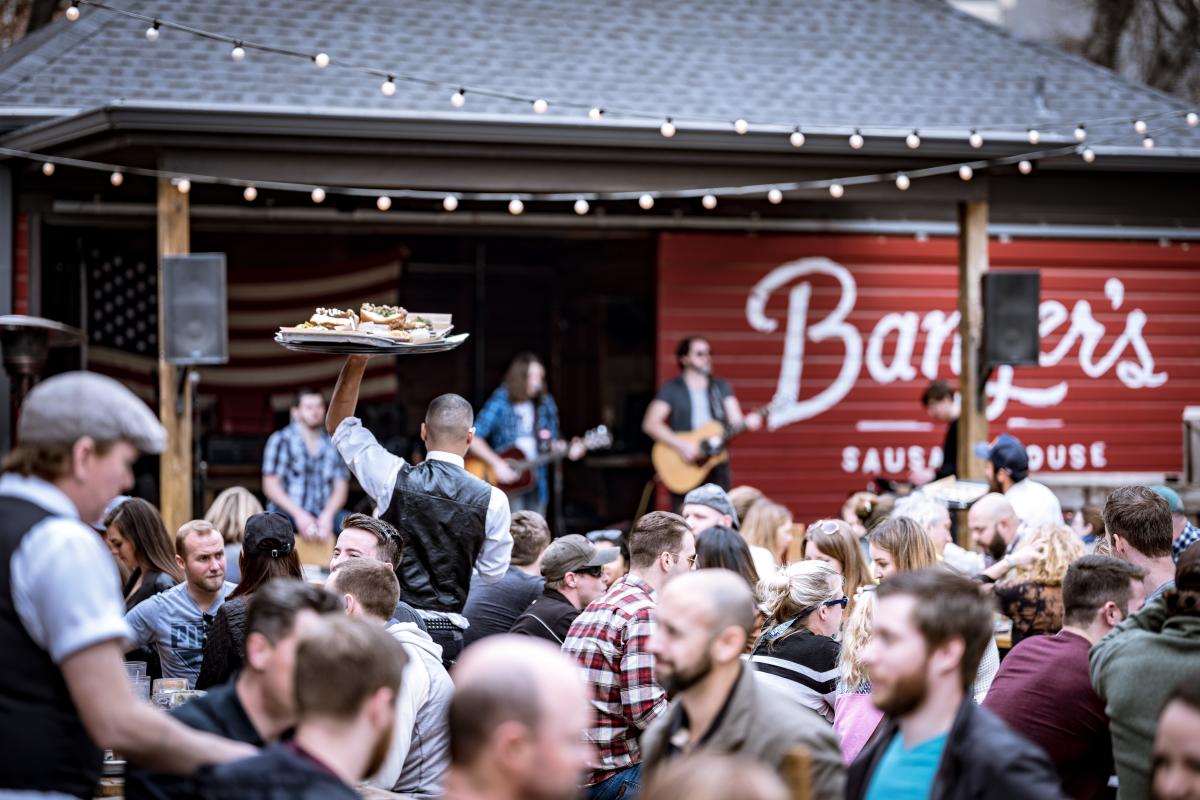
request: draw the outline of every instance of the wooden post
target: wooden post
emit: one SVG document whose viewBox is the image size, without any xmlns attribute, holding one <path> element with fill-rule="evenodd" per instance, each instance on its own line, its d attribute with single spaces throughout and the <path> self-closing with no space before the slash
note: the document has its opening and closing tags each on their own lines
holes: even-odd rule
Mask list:
<svg viewBox="0 0 1200 800">
<path fill-rule="evenodd" d="M 959 203 L 958 210 L 959 227 L 958 302 L 960 315 L 961 365 L 959 382 L 961 402 L 957 431 L 958 441 L 957 478 L 983 480 L 983 462 L 972 453 L 975 443 L 988 440 L 988 426 L 985 414 L 982 381 L 987 379 L 981 372 L 980 357 L 983 318 L 982 295 L 982 276 L 988 269 L 988 204 L 985 200 Z M 965 512 L 961 512 L 958 529 L 960 546 L 972 548 Z"/>
<path fill-rule="evenodd" d="M 190 382 L 185 381 L 182 386 L 182 404 L 179 403 L 180 382 L 179 368 L 165 361 L 166 332 L 163 260 L 165 256 L 187 254 L 190 250 L 189 207 L 188 196 L 177 189 L 170 179 L 159 178 L 157 197 L 158 303 L 158 350 L 159 418 L 167 433 L 167 446 L 161 456 L 160 471 L 160 509 L 168 531 L 172 535 L 184 523 L 193 518 L 192 499 L 192 402 Z"/>
</svg>

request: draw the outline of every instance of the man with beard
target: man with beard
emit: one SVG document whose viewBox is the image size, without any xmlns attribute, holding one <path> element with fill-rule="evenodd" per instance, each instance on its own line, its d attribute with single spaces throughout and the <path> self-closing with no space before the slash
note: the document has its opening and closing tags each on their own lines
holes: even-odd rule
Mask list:
<svg viewBox="0 0 1200 800">
<path fill-rule="evenodd" d="M 985 475 L 993 491 L 1002 493 L 1010 503 L 1021 524 L 1021 534 L 1047 525 L 1063 525 L 1064 521 L 1059 500 L 1048 487 L 1029 478 L 1029 464 L 1027 452 L 1024 446 L 1016 437 L 1006 433 L 1000 435 L 991 443 L 976 443 L 974 453 L 985 461 Z"/>
<path fill-rule="evenodd" d="M 208 630 L 225 597 L 236 585 L 225 581 L 224 537 L 211 524 L 203 520 L 195 520 L 182 525 L 176 535 L 176 562 L 185 575 L 185 581 L 145 600 L 127 613 L 125 619 L 133 632 L 133 647 L 156 646 L 164 678 L 186 678 L 193 688 L 202 666 L 204 644 Z"/>
<path fill-rule="evenodd" d="M 296 531 L 306 539 L 331 540 L 338 525 L 348 496 L 348 470 L 323 427 L 326 409 L 323 394 L 313 389 L 302 389 L 297 392 L 291 411 L 292 423 L 269 437 L 264 451 L 262 485 L 263 493 L 269 501 L 267 510 L 280 511 L 291 517 Z"/>
<path fill-rule="evenodd" d="M 848 770 L 846 798 L 852 800 L 898 797 L 957 798 L 1063 798 L 1056 771 L 1042 750 L 1012 732 L 1002 721 L 973 702 L 969 691 L 992 632 L 993 608 L 975 583 L 938 567 L 896 574 L 878 586 L 872 638 L 861 654 L 873 687 L 873 703 L 887 715 L 873 744 L 864 749 Z"/>
<path fill-rule="evenodd" d="M 704 531 L 716 526 L 721 526 L 736 529 L 740 526 L 740 520 L 725 490 L 714 483 L 706 483 L 688 492 L 684 497 L 681 514 L 697 538 Z"/>
<path fill-rule="evenodd" d="M 992 493 L 980 498 L 968 511 L 968 524 L 974 544 L 984 553 L 984 560 L 990 564 L 977 576 L 984 582 L 994 582 L 1003 578 L 1013 569 L 1026 566 L 1038 558 L 1039 550 L 1021 547 L 1021 537 L 1018 532 L 1020 524 L 1012 506 L 1004 495 Z"/>
<path fill-rule="evenodd" d="M 542 556 L 540 570 L 545 583 L 543 591 L 515 621 L 509 633 L 539 637 L 561 646 L 580 611 L 607 591 L 608 583 L 603 574 L 603 566 L 619 556 L 617 548 L 600 548 L 580 534 L 569 534 L 552 541 Z"/>
<path fill-rule="evenodd" d="M 407 657 L 399 643 L 378 626 L 344 616 L 326 616 L 302 637 L 295 657 L 294 690 L 298 722 L 293 739 L 268 746 L 259 755 L 200 773 L 201 795 L 208 800 L 266 800 L 285 797 L 301 800 L 358 800 L 354 786 L 382 766 L 391 740 L 395 714 L 395 703 Z"/>
<path fill-rule="evenodd" d="M 680 577 L 664 587 L 658 607 L 658 624 L 650 641 L 658 682 L 673 699 L 666 712 L 647 728 L 641 740 L 644 780 L 648 780 L 669 761 L 679 756 L 734 754 L 749 757 L 782 773 L 786 754 L 798 745 L 810 752 L 813 797 L 841 797 L 844 786 L 844 769 L 837 738 L 826 721 L 755 677 L 754 668 L 742 665 L 741 657 L 755 624 L 756 609 L 749 585 L 736 573 L 722 569 L 705 569 Z"/>
<path fill-rule="evenodd" d="M 453 673 L 455 692 L 448 715 L 451 761 L 446 783 L 445 800 L 569 800 L 578 796 L 578 784 L 594 751 L 584 739 L 588 717 L 588 694 L 578 668 L 552 645 L 535 639 L 504 634 L 490 637 L 471 647 L 457 663 Z"/>
</svg>

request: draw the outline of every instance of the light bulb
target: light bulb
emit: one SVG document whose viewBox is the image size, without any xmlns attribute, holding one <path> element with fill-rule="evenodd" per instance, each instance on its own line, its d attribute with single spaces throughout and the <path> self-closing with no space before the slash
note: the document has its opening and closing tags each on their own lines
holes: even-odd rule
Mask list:
<svg viewBox="0 0 1200 800">
<path fill-rule="evenodd" d="M 1074 131 L 1074 137 L 1076 141 L 1081 143 L 1085 141 L 1087 136 L 1085 125 L 1080 123 Z"/>
<path fill-rule="evenodd" d="M 323 52 L 322 52 L 315 55 L 313 60 L 317 67 L 322 69 L 328 67 L 331 61 L 330 56 Z"/>
<path fill-rule="evenodd" d="M 145 32 L 145 36 L 148 41 L 153 42 L 158 41 L 160 33 L 159 28 L 159 24 L 156 20 Z"/>
<path fill-rule="evenodd" d="M 532 102 L 533 111 L 538 114 L 543 114 L 548 110 L 549 104 L 545 99 L 539 98 Z"/>
<path fill-rule="evenodd" d="M 917 131 L 915 130 L 906 136 L 905 143 L 911 149 L 916 149 L 920 147 L 921 141 L 920 137 Z"/>
<path fill-rule="evenodd" d="M 574 212 L 578 215 L 582 216 L 587 214 L 590 207 L 588 201 L 582 198 L 578 198 L 574 203 Z"/>
<path fill-rule="evenodd" d="M 453 195 L 447 195 L 442 202 L 443 210 L 450 212 L 454 211 L 458 208 L 459 202 L 457 197 Z"/>
<path fill-rule="evenodd" d="M 48 162 L 44 162 L 42 165 L 41 170 L 45 176 L 49 177 L 54 175 L 56 167 L 54 163 Z"/>
<path fill-rule="evenodd" d="M 511 215 L 520 215 L 524 210 L 524 203 L 518 198 L 514 197 L 508 205 L 508 210 Z"/>
<path fill-rule="evenodd" d="M 310 196 L 312 201 L 313 202 L 318 204 L 323 202 L 326 198 L 326 193 L 324 189 L 318 187 L 313 189 Z"/>
<path fill-rule="evenodd" d="M 66 11 L 65 15 L 68 20 L 73 22 L 78 20 L 80 16 L 80 11 L 77 5 L 73 3 Z"/>
<path fill-rule="evenodd" d="M 110 183 L 115 187 L 120 187 L 124 181 L 124 174 L 118 171 L 113 171 L 110 176 Z"/>
<path fill-rule="evenodd" d="M 1145 134 L 1148 128 L 1147 123 L 1143 120 L 1139 119 L 1134 121 L 1133 125 L 1135 132 L 1141 135 Z"/>
<path fill-rule="evenodd" d="M 451 105 L 456 108 L 462 108 L 465 104 L 466 100 L 464 91 L 463 89 L 459 89 L 452 94 L 450 100 Z"/>
<path fill-rule="evenodd" d="M 1081 153 L 1081 158 L 1087 163 L 1094 163 L 1096 156 L 1094 152 L 1091 148 L 1084 148 Z"/>
<path fill-rule="evenodd" d="M 1028 135 L 1028 142 L 1032 145 L 1037 145 L 1040 140 L 1040 134 L 1038 130 L 1033 128 L 1029 128 L 1027 133 Z"/>
<path fill-rule="evenodd" d="M 396 93 L 396 84 L 394 78 L 389 75 L 381 85 L 381 91 L 384 96 L 391 97 Z"/>
<path fill-rule="evenodd" d="M 1148 149 L 1153 149 L 1155 145 L 1153 138 L 1148 135 L 1143 138 L 1142 143 L 1143 148 Z"/>
<path fill-rule="evenodd" d="M 376 202 L 377 208 L 381 211 L 386 211 L 390 209 L 392 204 L 391 198 L 385 195 L 378 197 Z"/>
<path fill-rule="evenodd" d="M 770 203 L 778 205 L 783 202 L 783 193 L 777 188 L 772 188 L 768 193 L 767 198 Z"/>
<path fill-rule="evenodd" d="M 1196 127 L 1200 122 L 1200 115 L 1195 112 L 1188 112 L 1185 118 L 1187 125 L 1191 127 Z"/>
<path fill-rule="evenodd" d="M 246 53 L 244 48 L 243 48 L 240 43 L 235 45 L 230 54 L 233 61 L 240 62 L 244 60 Z"/>
<path fill-rule="evenodd" d="M 255 201 L 258 195 L 257 189 L 253 186 L 246 186 L 243 192 L 243 197 L 246 202 L 251 202 Z"/>
<path fill-rule="evenodd" d="M 735 132 L 742 136 L 749 131 L 749 123 L 744 119 L 738 118 L 733 124 Z"/>
<path fill-rule="evenodd" d="M 983 136 L 977 131 L 971 131 L 968 141 L 971 147 L 977 149 L 982 147 L 984 143 Z"/>
<path fill-rule="evenodd" d="M 974 173 L 972 168 L 968 165 L 963 165 L 959 167 L 958 174 L 963 181 L 968 181 L 972 179 Z"/>
<path fill-rule="evenodd" d="M 1027 160 L 1023 160 L 1018 163 L 1018 169 L 1021 174 L 1025 175 L 1029 175 L 1033 170 L 1033 164 Z"/>
<path fill-rule="evenodd" d="M 588 115 L 590 119 L 594 121 L 598 121 L 602 118 L 604 114 L 604 110 L 598 107 L 594 107 L 589 110 Z"/>
<path fill-rule="evenodd" d="M 844 187 L 840 184 L 834 183 L 829 186 L 829 194 L 835 199 L 841 198 L 844 194 Z"/>
<path fill-rule="evenodd" d="M 179 178 L 176 184 L 177 190 L 182 194 L 189 194 L 191 187 L 191 181 L 187 178 Z"/>
<path fill-rule="evenodd" d="M 649 194 L 643 194 L 639 197 L 638 202 L 639 206 L 644 210 L 649 210 L 654 207 L 655 199 Z"/>
<path fill-rule="evenodd" d="M 717 205 L 717 198 L 711 194 L 705 194 L 702 198 L 701 202 L 703 207 L 708 210 L 713 210 Z"/>
<path fill-rule="evenodd" d="M 789 141 L 792 146 L 798 148 L 803 146 L 806 140 L 805 136 L 798 128 L 790 134 Z"/>
<path fill-rule="evenodd" d="M 896 188 L 902 191 L 908 190 L 911 184 L 911 179 L 906 175 L 900 172 L 895 179 Z"/>
<path fill-rule="evenodd" d="M 865 142 L 864 138 L 858 130 L 856 129 L 854 133 L 849 138 L 849 146 L 855 150 L 860 149 L 864 146 Z"/>
<path fill-rule="evenodd" d="M 659 129 L 662 136 L 669 138 L 673 137 L 676 133 L 676 127 L 670 118 L 667 118 L 662 124 Z"/>
</svg>

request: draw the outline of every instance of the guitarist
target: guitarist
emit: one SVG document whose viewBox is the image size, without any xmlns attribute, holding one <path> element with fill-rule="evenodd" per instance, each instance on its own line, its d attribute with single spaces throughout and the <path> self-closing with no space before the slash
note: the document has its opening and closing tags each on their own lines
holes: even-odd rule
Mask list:
<svg viewBox="0 0 1200 800">
<path fill-rule="evenodd" d="M 509 366 L 503 383 L 493 392 L 475 419 L 475 435 L 469 453 L 487 463 L 492 469 L 498 484 L 508 484 L 518 480 L 519 474 L 499 454 L 515 446 L 529 460 L 552 448 L 561 446 L 557 405 L 545 386 L 546 370 L 536 355 L 526 352 L 517 355 Z M 544 515 L 549 500 L 549 468 L 545 464 L 536 470 L 536 490 L 509 497 L 512 511 L 529 510 Z M 574 440 L 569 444 L 568 459 L 577 460 L 587 453 L 582 441 Z"/>
<path fill-rule="evenodd" d="M 727 430 L 745 423 L 747 430 L 754 431 L 761 427 L 762 419 L 757 413 L 744 418 L 740 404 L 728 383 L 712 374 L 712 355 L 710 342 L 702 336 L 691 336 L 681 341 L 675 350 L 681 374 L 665 383 L 648 407 L 643 420 L 642 430 L 655 441 L 664 443 L 675 449 L 686 462 L 698 461 L 702 458 L 699 446 L 674 435 L 696 429 L 712 420 L 718 420 Z M 728 490 L 730 486 L 730 470 L 727 462 L 717 465 L 706 480 Z M 683 496 L 672 494 L 673 506 L 679 508 Z"/>
</svg>

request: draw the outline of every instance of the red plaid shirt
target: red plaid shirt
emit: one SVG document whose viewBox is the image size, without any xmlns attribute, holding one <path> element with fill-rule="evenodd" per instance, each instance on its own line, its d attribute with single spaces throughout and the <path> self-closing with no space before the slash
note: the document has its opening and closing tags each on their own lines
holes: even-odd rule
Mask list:
<svg viewBox="0 0 1200 800">
<path fill-rule="evenodd" d="M 587 738 L 597 749 L 599 757 L 587 781 L 587 786 L 600 783 L 618 772 L 640 763 L 641 757 L 638 741 L 641 732 L 667 708 L 665 692 L 655 681 L 655 660 L 648 650 L 649 637 L 654 633 L 656 599 L 654 589 L 642 579 L 628 575 L 613 585 L 605 595 L 589 605 L 573 622 L 562 650 L 582 665 L 591 690 L 593 712 Z"/>
</svg>

